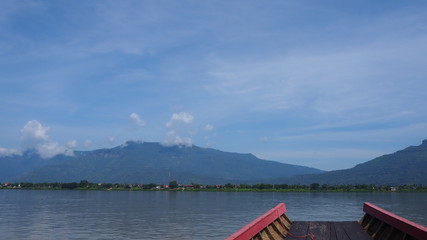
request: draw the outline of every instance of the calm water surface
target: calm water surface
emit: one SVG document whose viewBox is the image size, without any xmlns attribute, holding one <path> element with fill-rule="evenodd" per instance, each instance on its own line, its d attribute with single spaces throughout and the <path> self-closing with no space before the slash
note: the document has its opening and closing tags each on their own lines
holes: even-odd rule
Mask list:
<svg viewBox="0 0 427 240">
<path fill-rule="evenodd" d="M 122 192 L 100 191 L 62 191 L 0 190 L 0 239 L 223 239 L 233 232 L 281 202 L 287 205 L 289 219 L 294 220 L 332 220 L 337 221 L 358 220 L 363 216 L 362 208 L 363 202 L 368 201 L 404 217 L 421 224 L 427 227 L 427 193 L 260 193 L 250 192 L 244 193 L 222 192 Z"/>
</svg>

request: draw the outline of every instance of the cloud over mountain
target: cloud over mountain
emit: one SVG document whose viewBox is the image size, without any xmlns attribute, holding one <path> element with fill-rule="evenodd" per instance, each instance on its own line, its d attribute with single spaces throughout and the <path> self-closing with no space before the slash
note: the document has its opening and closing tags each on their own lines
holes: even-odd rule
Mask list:
<svg viewBox="0 0 427 240">
<path fill-rule="evenodd" d="M 20 155 L 23 153 L 19 150 L 15 149 L 9 149 L 0 147 L 0 157 L 5 156 L 16 155 Z"/>
<path fill-rule="evenodd" d="M 192 139 L 188 136 L 189 132 L 187 128 L 188 125 L 191 124 L 194 118 L 191 114 L 184 112 L 179 112 L 181 113 L 176 113 L 172 114 L 171 119 L 165 124 L 167 128 L 172 129 L 167 133 L 167 137 L 163 144 L 167 146 L 174 145 L 180 145 L 191 146 L 192 144 Z"/>
<path fill-rule="evenodd" d="M 23 128 L 21 131 L 22 137 L 22 142 L 25 149 L 35 149 L 39 153 L 42 158 L 50 158 L 59 154 L 69 155 L 67 156 L 73 155 L 73 149 L 65 147 L 54 141 L 50 140 L 47 134 L 49 127 L 44 127 L 39 121 L 35 120 L 30 120 Z M 77 143 L 70 141 L 69 144 L 72 148 Z"/>
</svg>

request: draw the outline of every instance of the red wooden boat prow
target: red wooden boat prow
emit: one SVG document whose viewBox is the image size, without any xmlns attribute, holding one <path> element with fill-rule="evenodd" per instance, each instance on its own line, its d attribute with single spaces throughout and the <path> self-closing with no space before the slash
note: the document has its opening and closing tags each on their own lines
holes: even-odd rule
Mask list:
<svg viewBox="0 0 427 240">
<path fill-rule="evenodd" d="M 427 228 L 401 217 L 389 212 L 374 205 L 370 203 L 364 203 L 363 211 L 365 212 L 365 216 L 360 220 L 360 224 L 365 231 L 375 239 L 410 239 L 427 240 Z"/>
<path fill-rule="evenodd" d="M 326 240 L 327 236 L 322 235 L 327 234 L 336 238 L 341 239 L 337 234 L 337 232 L 346 232 L 348 239 L 363 239 L 386 240 L 427 240 L 427 228 L 391 213 L 370 203 L 364 203 L 363 210 L 365 214 L 359 222 L 295 222 L 293 229 L 293 222 L 286 217 L 286 207 L 284 203 L 280 203 L 275 207 L 231 235 L 225 240 L 259 240 L 296 239 L 300 238 L 309 239 L 317 239 L 316 236 Z M 336 232 L 316 232 L 316 229 L 325 228 L 325 226 L 332 231 L 338 231 Z M 302 229 L 306 229 L 305 235 L 296 236 L 295 233 Z"/>
<path fill-rule="evenodd" d="M 289 232 L 291 221 L 285 216 L 286 208 L 284 203 L 281 203 L 266 213 L 256 219 L 242 228 L 225 239 L 228 240 L 241 240 L 258 239 L 255 237 L 259 236 L 263 240 L 262 235 L 266 234 L 265 232 L 269 227 L 273 228 L 279 229 L 279 235 L 281 235 L 281 239 L 286 236 L 285 233 Z M 270 235 L 273 233 L 269 233 Z"/>
</svg>

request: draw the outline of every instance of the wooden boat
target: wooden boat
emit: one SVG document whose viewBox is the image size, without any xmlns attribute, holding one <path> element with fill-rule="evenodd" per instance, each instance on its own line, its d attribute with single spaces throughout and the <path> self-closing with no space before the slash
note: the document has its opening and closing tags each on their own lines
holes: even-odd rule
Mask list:
<svg viewBox="0 0 427 240">
<path fill-rule="evenodd" d="M 281 203 L 269 211 L 226 238 L 226 240 L 294 240 L 298 239 L 315 240 L 330 239 L 343 240 L 347 239 L 352 240 L 374 239 L 375 240 L 427 240 L 427 228 L 405 219 L 369 203 L 364 203 L 363 210 L 365 214 L 360 221 L 333 222 L 323 221 L 319 222 L 291 221 L 286 215 L 286 207 L 284 203 Z"/>
</svg>

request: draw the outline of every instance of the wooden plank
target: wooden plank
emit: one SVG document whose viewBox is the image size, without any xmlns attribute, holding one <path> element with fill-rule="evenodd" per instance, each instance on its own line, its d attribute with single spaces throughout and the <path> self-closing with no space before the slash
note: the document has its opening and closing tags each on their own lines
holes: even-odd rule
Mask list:
<svg viewBox="0 0 427 240">
<path fill-rule="evenodd" d="M 348 231 L 346 229 L 345 224 L 341 224 L 337 222 L 335 222 L 331 224 L 333 224 L 335 228 L 335 233 L 336 239 L 343 240 L 350 240 L 350 237 Z"/>
<path fill-rule="evenodd" d="M 365 214 L 359 222 L 359 223 L 366 232 L 371 226 L 375 220 L 375 218 L 368 214 Z"/>
<path fill-rule="evenodd" d="M 315 240 L 371 240 L 371 238 L 362 228 L 357 221 L 339 222 L 297 222 L 293 222 L 290 232 L 286 238 L 286 240 L 299 240 L 303 239 L 308 240 L 312 240 L 311 236 L 306 236 L 309 234 L 313 234 Z M 300 237 L 305 236 L 302 238 Z"/>
<path fill-rule="evenodd" d="M 281 215 L 278 222 L 284 226 L 286 230 L 287 233 L 290 229 L 292 224 L 292 221 L 285 215 L 287 214 L 282 214 L 284 215 Z"/>
<path fill-rule="evenodd" d="M 286 207 L 284 203 L 281 203 L 269 211 L 248 224 L 225 239 L 228 240 L 245 240 L 250 239 L 260 232 L 261 231 L 275 220 L 277 219 L 286 212 Z"/>
<path fill-rule="evenodd" d="M 283 222 L 282 224 L 279 218 L 276 222 L 275 220 L 274 223 L 270 225 L 271 227 L 275 232 L 278 235 L 275 239 L 281 239 L 278 236 L 279 236 L 283 239 L 288 231 L 284 225 Z"/>
<path fill-rule="evenodd" d="M 310 222 L 309 225 L 308 234 L 310 233 L 314 235 L 316 240 L 329 240 L 331 234 L 329 224 L 330 226 L 330 222 Z"/>
<path fill-rule="evenodd" d="M 273 239 L 283 239 L 283 236 L 277 227 L 276 228 L 274 224 L 270 224 L 272 225 L 267 226 L 266 231 L 272 240 Z"/>
<path fill-rule="evenodd" d="M 330 235 L 330 239 L 333 240 L 340 240 L 342 239 L 338 238 L 336 232 L 337 230 L 334 222 L 329 222 Z"/>
<path fill-rule="evenodd" d="M 346 221 L 342 222 L 334 222 L 335 227 L 336 231 L 336 238 L 338 239 L 359 240 L 364 240 L 362 239 L 370 240 L 371 238 L 362 228 L 358 222 L 354 221 Z"/>
<path fill-rule="evenodd" d="M 301 236 L 304 236 L 308 234 L 309 226 L 310 222 L 300 221 L 294 221 L 292 224 L 291 228 L 286 238 L 286 240 L 311 240 L 310 237 L 301 238 Z"/>
<path fill-rule="evenodd" d="M 259 234 L 262 240 L 266 240 L 270 239 L 268 234 L 267 231 L 261 231 L 260 234 Z"/>
<path fill-rule="evenodd" d="M 385 225 L 377 234 L 377 239 L 380 240 L 389 240 L 392 233 L 395 229 L 394 227 L 393 229 L 393 227 L 389 225 Z"/>
<path fill-rule="evenodd" d="M 422 240 L 427 239 L 427 228 L 401 217 L 387 211 L 372 204 L 366 202 L 364 204 L 363 211 L 368 214 L 393 227 L 416 238 Z"/>
</svg>

